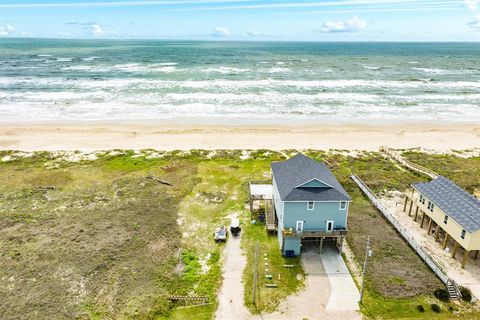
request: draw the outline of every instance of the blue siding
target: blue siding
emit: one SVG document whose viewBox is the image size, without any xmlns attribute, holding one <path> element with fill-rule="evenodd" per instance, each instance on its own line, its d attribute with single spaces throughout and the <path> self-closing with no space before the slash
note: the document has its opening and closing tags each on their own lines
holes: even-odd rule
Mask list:
<svg viewBox="0 0 480 320">
<path fill-rule="evenodd" d="M 307 202 L 285 202 L 284 224 L 285 228 L 296 228 L 296 221 L 304 221 L 304 230 L 326 230 L 326 221 L 334 221 L 334 228 L 345 228 L 348 208 L 348 204 L 346 210 L 340 210 L 340 202 L 315 202 L 314 206 L 314 210 L 307 210 Z"/>
<path fill-rule="evenodd" d="M 288 250 L 294 250 L 295 255 L 300 255 L 301 251 L 301 238 L 289 237 L 283 237 L 282 231 L 289 228 L 296 229 L 296 221 L 304 221 L 304 230 L 326 230 L 326 221 L 334 221 L 333 228 L 346 228 L 347 224 L 348 202 L 345 210 L 340 210 L 340 202 L 314 202 L 314 210 L 307 210 L 307 202 L 285 202 L 281 200 L 274 176 L 272 180 L 273 188 L 273 199 L 278 221 L 278 231 L 277 235 L 279 244 L 283 254 Z M 317 180 L 313 180 L 304 185 L 311 187 L 323 187 L 323 183 Z"/>
<path fill-rule="evenodd" d="M 301 238 L 291 237 L 286 237 L 284 240 L 284 247 L 282 251 L 283 255 L 284 254 L 286 250 L 293 250 L 295 255 L 300 255 L 301 251 Z"/>
</svg>

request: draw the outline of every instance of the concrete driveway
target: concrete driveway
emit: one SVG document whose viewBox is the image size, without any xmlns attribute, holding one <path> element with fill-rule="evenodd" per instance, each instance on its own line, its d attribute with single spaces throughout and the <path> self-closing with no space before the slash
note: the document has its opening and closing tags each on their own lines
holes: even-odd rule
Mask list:
<svg viewBox="0 0 480 320">
<path fill-rule="evenodd" d="M 358 302 L 360 297 L 359 292 L 347 267 L 341 255 L 339 255 L 337 249 L 332 245 L 325 246 L 323 254 L 321 256 L 321 260 L 329 281 L 331 288 L 330 296 L 326 308 L 327 311 L 339 310 L 348 311 L 354 311 L 359 310 Z"/>
<path fill-rule="evenodd" d="M 323 252 L 320 256 L 315 248 L 306 249 L 302 254 L 302 262 L 306 275 L 305 288 L 296 294 L 288 297 L 281 305 L 278 312 L 272 314 L 262 315 L 261 319 L 269 319 L 273 320 L 284 319 L 320 319 L 325 320 L 329 319 L 336 320 L 340 319 L 345 320 L 361 319 L 358 306 L 359 292 L 342 258 L 338 253 L 334 245 L 326 243 Z"/>
</svg>

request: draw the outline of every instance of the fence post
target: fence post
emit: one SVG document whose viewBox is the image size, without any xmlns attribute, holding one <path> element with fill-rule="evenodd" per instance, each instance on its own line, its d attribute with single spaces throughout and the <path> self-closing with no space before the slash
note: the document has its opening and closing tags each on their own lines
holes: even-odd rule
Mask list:
<svg viewBox="0 0 480 320">
<path fill-rule="evenodd" d="M 253 305 L 257 308 L 256 299 L 257 281 L 258 273 L 258 267 L 259 247 L 259 242 L 257 239 L 257 241 L 254 254 L 253 276 L 253 280 L 252 297 L 252 301 Z"/>
</svg>

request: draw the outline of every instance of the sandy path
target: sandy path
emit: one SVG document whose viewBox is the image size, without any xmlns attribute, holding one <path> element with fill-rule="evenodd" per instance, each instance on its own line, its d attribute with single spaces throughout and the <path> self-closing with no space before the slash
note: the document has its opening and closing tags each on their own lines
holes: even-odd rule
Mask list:
<svg viewBox="0 0 480 320">
<path fill-rule="evenodd" d="M 236 238 L 230 234 L 222 254 L 224 261 L 222 269 L 223 279 L 222 285 L 218 295 L 219 304 L 215 316 L 216 319 L 221 320 L 232 320 L 230 319 L 242 320 L 250 318 L 250 313 L 244 305 L 244 288 L 242 280 L 243 271 L 247 262 L 240 246 L 242 233 Z"/>
<path fill-rule="evenodd" d="M 141 122 L 117 122 L 113 123 L 83 122 L 22 123 L 18 124 L 0 123 L 0 150 L 48 151 L 57 150 L 76 150 L 87 151 L 111 149 L 142 149 L 149 148 L 161 150 L 216 149 L 305 149 L 310 148 L 319 149 L 378 150 L 379 146 L 386 144 L 394 148 L 421 147 L 443 151 L 451 149 L 466 149 L 480 146 L 480 125 L 473 123 L 454 123 L 446 124 L 430 123 L 364 124 L 344 124 L 316 123 L 277 125 L 230 125 L 178 124 L 170 122 Z"/>
</svg>

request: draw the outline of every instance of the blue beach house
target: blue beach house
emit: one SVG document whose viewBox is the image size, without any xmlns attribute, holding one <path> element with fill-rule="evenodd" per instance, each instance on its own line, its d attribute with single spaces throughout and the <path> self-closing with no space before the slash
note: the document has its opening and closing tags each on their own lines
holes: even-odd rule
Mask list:
<svg viewBox="0 0 480 320">
<path fill-rule="evenodd" d="M 277 236 L 283 255 L 290 256 L 301 255 L 302 247 L 316 245 L 321 252 L 324 241 L 334 243 L 341 254 L 344 239 L 347 233 L 347 221 L 350 197 L 331 172 L 325 163 L 314 160 L 302 154 L 298 154 L 288 160 L 271 164 L 273 184 L 273 208 L 277 225 Z"/>
</svg>

